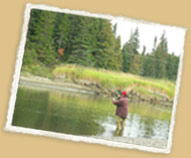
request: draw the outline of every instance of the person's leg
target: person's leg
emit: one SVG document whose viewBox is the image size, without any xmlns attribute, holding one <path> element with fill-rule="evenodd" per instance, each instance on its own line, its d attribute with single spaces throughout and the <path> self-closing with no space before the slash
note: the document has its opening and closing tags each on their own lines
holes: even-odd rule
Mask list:
<svg viewBox="0 0 191 158">
<path fill-rule="evenodd" d="M 124 130 L 125 124 L 125 119 L 121 118 L 121 130 Z"/>
<path fill-rule="evenodd" d="M 121 128 L 119 132 L 119 136 L 122 136 L 124 131 L 125 123 L 125 119 L 121 118 L 121 123 L 120 121 Z"/>
<path fill-rule="evenodd" d="M 117 129 L 119 130 L 121 126 L 121 119 L 118 115 L 117 117 Z"/>
<path fill-rule="evenodd" d="M 116 116 L 116 129 L 114 135 L 115 136 L 119 136 L 119 134 L 121 123 L 121 118 L 118 116 Z"/>
</svg>

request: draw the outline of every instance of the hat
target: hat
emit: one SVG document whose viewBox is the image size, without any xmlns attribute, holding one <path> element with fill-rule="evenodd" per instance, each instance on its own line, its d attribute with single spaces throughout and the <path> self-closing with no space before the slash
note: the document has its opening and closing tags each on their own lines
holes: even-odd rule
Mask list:
<svg viewBox="0 0 191 158">
<path fill-rule="evenodd" d="M 127 92 L 125 91 L 124 90 L 121 94 L 124 96 L 127 96 Z"/>
</svg>

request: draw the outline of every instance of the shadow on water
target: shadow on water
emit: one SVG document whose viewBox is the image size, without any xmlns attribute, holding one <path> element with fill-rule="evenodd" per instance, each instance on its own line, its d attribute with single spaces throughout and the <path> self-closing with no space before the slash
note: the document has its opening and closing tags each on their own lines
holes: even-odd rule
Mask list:
<svg viewBox="0 0 191 158">
<path fill-rule="evenodd" d="M 107 137 L 112 137 L 115 135 L 116 129 L 115 106 L 111 104 L 111 99 L 101 97 L 97 97 L 92 95 L 85 95 L 74 93 L 65 93 L 48 91 L 44 91 L 25 88 L 19 88 L 18 91 L 12 125 L 30 128 L 69 134 L 78 135 L 94 136 Z M 124 137 L 139 138 L 147 138 L 168 139 L 169 121 L 161 120 L 157 120 L 152 118 L 146 117 L 141 117 L 140 115 L 129 113 L 127 118 L 125 122 L 125 126 L 124 130 L 120 135 Z"/>
</svg>

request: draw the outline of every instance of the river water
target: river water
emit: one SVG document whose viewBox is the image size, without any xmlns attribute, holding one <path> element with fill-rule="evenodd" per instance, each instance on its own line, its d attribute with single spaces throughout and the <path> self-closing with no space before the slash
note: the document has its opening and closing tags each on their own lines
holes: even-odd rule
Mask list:
<svg viewBox="0 0 191 158">
<path fill-rule="evenodd" d="M 15 108 L 12 125 L 30 128 L 56 132 L 90 137 L 91 136 L 102 138 L 110 138 L 115 137 L 116 130 L 116 126 L 115 107 L 112 103 L 110 98 L 100 97 L 93 95 L 82 94 L 76 93 L 69 93 L 67 92 L 42 90 L 20 87 L 18 90 Z M 144 117 L 140 115 L 133 113 L 129 113 L 125 123 L 125 128 L 122 134 L 117 136 L 124 138 L 146 138 L 151 139 L 166 140 L 168 139 L 169 125 L 169 120 L 159 120 L 148 117 Z M 133 108 L 134 104 L 130 104 L 131 108 Z"/>
</svg>

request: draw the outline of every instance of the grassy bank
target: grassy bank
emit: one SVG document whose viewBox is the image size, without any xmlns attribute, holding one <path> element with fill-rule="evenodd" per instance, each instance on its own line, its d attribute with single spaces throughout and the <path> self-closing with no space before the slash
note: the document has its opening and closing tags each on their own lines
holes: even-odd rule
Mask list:
<svg viewBox="0 0 191 158">
<path fill-rule="evenodd" d="M 54 69 L 53 67 L 46 67 L 45 65 L 38 63 L 30 65 L 26 65 L 22 67 L 22 72 L 21 70 L 22 75 L 26 75 L 26 73 L 29 73 L 33 75 L 38 76 L 45 77 L 51 79 L 53 78 L 53 73 L 52 73 Z"/>
<path fill-rule="evenodd" d="M 94 81 L 102 85 L 103 87 L 108 88 L 119 88 L 122 90 L 132 88 L 137 91 L 143 93 L 147 94 L 155 92 L 157 93 L 161 93 L 167 96 L 171 99 L 173 98 L 175 89 L 175 83 L 172 82 L 167 80 L 157 79 L 153 79 L 142 77 L 135 75 L 119 72 L 110 71 L 101 69 L 88 68 L 80 66 L 72 65 L 62 65 L 60 66 L 55 68 L 53 72 L 54 77 L 55 76 L 60 76 L 64 75 L 70 77 L 68 78 L 82 79 L 92 81 Z"/>
</svg>

